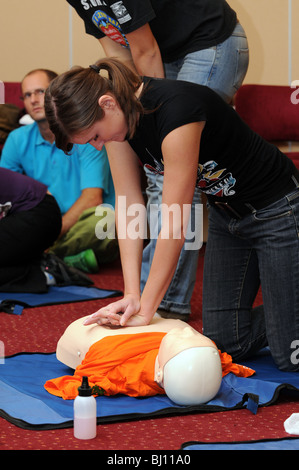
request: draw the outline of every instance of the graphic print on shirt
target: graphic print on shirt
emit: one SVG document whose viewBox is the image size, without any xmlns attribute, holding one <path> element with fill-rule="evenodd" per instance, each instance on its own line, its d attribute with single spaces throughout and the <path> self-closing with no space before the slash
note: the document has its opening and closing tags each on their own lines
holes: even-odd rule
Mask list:
<svg viewBox="0 0 299 470">
<path fill-rule="evenodd" d="M 124 5 L 122 0 L 111 5 L 111 9 L 115 15 L 116 19 L 111 17 L 101 10 L 97 10 L 92 16 L 92 20 L 96 27 L 101 30 L 101 32 L 107 36 L 111 39 L 120 44 L 124 47 L 129 48 L 129 44 L 124 33 L 122 31 L 120 24 L 124 23 L 132 19 Z"/>
<path fill-rule="evenodd" d="M 231 196 L 235 194 L 234 187 L 236 183 L 236 179 L 233 177 L 231 172 L 227 172 L 226 169 L 214 170 L 218 165 L 215 161 L 209 161 L 198 165 L 197 179 L 196 186 L 204 192 L 205 194 L 218 197 Z M 156 174 L 164 175 L 164 164 L 163 160 L 159 161 L 154 157 L 147 147 L 146 151 L 150 156 L 153 161 L 153 165 L 146 163 L 145 167 L 152 172 Z"/>
<path fill-rule="evenodd" d="M 115 16 L 119 22 L 121 24 L 129 21 L 132 19 L 125 6 L 124 6 L 122 1 L 117 1 L 116 3 L 112 4 L 111 4 L 110 8 L 111 8 Z"/>
<path fill-rule="evenodd" d="M 146 168 L 152 172 L 156 174 L 164 175 L 164 163 L 162 160 L 161 163 L 156 159 L 155 158 L 150 151 L 146 147 L 146 151 L 151 157 L 154 162 L 154 166 L 151 165 L 147 163 L 145 165 Z"/>
<path fill-rule="evenodd" d="M 204 193 L 208 195 L 221 197 L 226 196 L 231 196 L 235 194 L 235 192 L 232 188 L 236 185 L 236 179 L 232 176 L 231 172 L 227 172 L 226 169 L 222 169 L 212 172 L 218 165 L 215 161 L 209 161 L 203 164 L 199 164 L 198 170 L 197 181 L 197 185 Z"/>
</svg>

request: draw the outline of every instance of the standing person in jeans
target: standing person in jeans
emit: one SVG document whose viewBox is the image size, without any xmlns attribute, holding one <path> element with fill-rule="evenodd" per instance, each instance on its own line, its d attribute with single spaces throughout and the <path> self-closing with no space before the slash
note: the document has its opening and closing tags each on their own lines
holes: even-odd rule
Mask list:
<svg viewBox="0 0 299 470">
<path fill-rule="evenodd" d="M 244 30 L 238 21 L 236 12 L 223 0 L 174 0 L 170 2 L 163 0 L 125 0 L 118 2 L 96 2 L 102 4 L 93 6 L 91 2 L 80 2 L 76 0 L 66 0 L 73 6 L 84 22 L 86 32 L 98 39 L 107 57 L 116 57 L 133 67 L 143 76 L 184 80 L 207 86 L 217 92 L 229 104 L 242 83 L 247 72 L 249 56 L 247 39 Z M 171 283 L 160 305 L 159 312 L 164 318 L 177 318 L 188 321 L 191 310 L 190 302 L 195 282 L 199 248 L 191 247 L 187 241 L 183 248 Z M 156 166 L 144 165 L 148 183 L 147 192 L 148 206 L 160 207 L 162 200 L 163 171 Z M 157 239 L 151 238 L 143 253 L 141 280 L 141 292 L 144 287 L 148 277 Z M 161 226 L 161 211 L 157 210 L 155 215 L 151 212 L 151 228 L 153 233 L 158 233 Z M 199 189 L 195 189 L 191 213 L 192 219 L 196 220 L 195 208 L 201 201 Z"/>
</svg>

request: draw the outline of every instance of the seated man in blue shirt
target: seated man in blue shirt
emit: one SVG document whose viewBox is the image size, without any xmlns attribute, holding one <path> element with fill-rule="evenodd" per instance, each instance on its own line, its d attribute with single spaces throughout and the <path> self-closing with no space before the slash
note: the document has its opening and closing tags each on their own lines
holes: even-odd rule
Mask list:
<svg viewBox="0 0 299 470">
<path fill-rule="evenodd" d="M 35 123 L 18 128 L 9 134 L 2 152 L 0 166 L 29 176 L 47 186 L 48 190 L 55 198 L 60 208 L 62 216 L 62 229 L 58 240 L 50 250 L 67 263 L 88 272 L 98 272 L 98 263 L 104 263 L 114 260 L 118 254 L 117 240 L 115 238 L 115 218 L 114 214 L 115 194 L 107 156 L 105 149 L 99 151 L 89 144 L 76 146 L 71 156 L 66 155 L 55 146 L 54 136 L 50 130 L 45 116 L 44 105 L 44 93 L 50 82 L 58 75 L 50 70 L 42 69 L 37 69 L 27 73 L 22 82 L 22 93 L 26 110 Z"/>
</svg>

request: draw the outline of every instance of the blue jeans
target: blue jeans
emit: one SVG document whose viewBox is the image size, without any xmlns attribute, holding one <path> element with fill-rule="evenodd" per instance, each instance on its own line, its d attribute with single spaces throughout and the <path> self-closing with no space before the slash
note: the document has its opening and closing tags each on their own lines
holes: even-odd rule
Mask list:
<svg viewBox="0 0 299 470">
<path fill-rule="evenodd" d="M 240 219 L 233 218 L 220 209 L 211 206 L 209 212 L 209 231 L 205 257 L 203 288 L 203 324 L 204 334 L 213 339 L 219 348 L 231 354 L 235 361 L 239 361 L 252 355 L 268 344 L 276 365 L 283 370 L 299 370 L 298 348 L 299 343 L 299 186 L 296 190 L 274 203 Z M 260 284 L 262 290 L 263 306 L 252 308 Z"/>
<path fill-rule="evenodd" d="M 230 37 L 222 43 L 208 49 L 198 51 L 188 54 L 183 58 L 179 60 L 165 65 L 165 71 L 166 77 L 170 79 L 185 80 L 207 86 L 219 94 L 226 102 L 230 103 L 233 97 L 241 85 L 245 77 L 248 68 L 249 58 L 248 42 L 243 28 L 239 22 Z"/>
<path fill-rule="evenodd" d="M 165 65 L 166 78 L 184 80 L 208 86 L 221 95 L 229 103 L 244 79 L 248 66 L 248 49 L 247 40 L 242 26 L 238 23 L 231 37 L 214 47 L 188 54 L 182 59 Z M 169 311 L 185 314 L 191 313 L 190 302 L 195 282 L 199 250 L 187 250 L 183 248 L 178 263 L 177 268 L 168 290 L 161 303 L 160 308 Z M 146 169 L 148 181 L 147 193 L 151 204 L 161 205 L 162 200 L 163 176 L 154 174 Z M 157 240 L 152 239 L 144 250 L 141 275 L 141 292 L 144 287 L 148 276 Z M 200 191 L 196 188 L 192 208 L 193 218 L 195 204 L 200 204 Z M 156 224 L 160 224 L 157 219 Z"/>
</svg>

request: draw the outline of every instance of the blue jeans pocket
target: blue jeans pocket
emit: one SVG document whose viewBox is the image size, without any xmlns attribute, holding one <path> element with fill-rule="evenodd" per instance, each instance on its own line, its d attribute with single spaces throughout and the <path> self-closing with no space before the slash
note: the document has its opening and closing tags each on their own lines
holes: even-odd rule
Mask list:
<svg viewBox="0 0 299 470">
<path fill-rule="evenodd" d="M 236 90 L 237 91 L 240 87 L 241 86 L 248 68 L 249 62 L 249 52 L 248 48 L 243 48 L 245 49 L 238 49 L 236 52 L 237 57 L 236 60 L 236 65 L 234 81 L 233 85 Z"/>
</svg>

